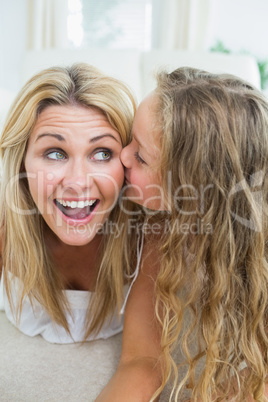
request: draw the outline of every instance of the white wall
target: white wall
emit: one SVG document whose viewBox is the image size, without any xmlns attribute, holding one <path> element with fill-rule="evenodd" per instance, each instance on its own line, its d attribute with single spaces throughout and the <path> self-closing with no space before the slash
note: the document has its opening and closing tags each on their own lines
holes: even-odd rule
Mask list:
<svg viewBox="0 0 268 402">
<path fill-rule="evenodd" d="M 27 32 L 27 0 L 0 0 L 0 88 L 17 92 L 20 87 L 20 74 L 19 69 L 23 53 L 26 48 Z"/>
<path fill-rule="evenodd" d="M 268 34 L 268 0 L 211 0 L 212 5 L 207 42 L 207 49 L 214 45 L 217 39 L 221 40 L 225 45 L 233 51 L 248 50 L 251 54 L 261 58 L 268 59 L 268 46 L 267 42 Z M 20 66 L 23 53 L 26 48 L 27 34 L 27 0 L 0 0 L 0 88 L 17 92 L 20 87 Z"/>
<path fill-rule="evenodd" d="M 233 51 L 239 51 L 244 50 L 248 51 L 253 55 L 261 59 L 268 59 L 268 46 L 267 42 L 268 34 L 268 0 L 211 0 L 212 6 L 207 43 L 207 48 L 213 46 L 217 40 L 221 40 L 227 48 Z"/>
</svg>

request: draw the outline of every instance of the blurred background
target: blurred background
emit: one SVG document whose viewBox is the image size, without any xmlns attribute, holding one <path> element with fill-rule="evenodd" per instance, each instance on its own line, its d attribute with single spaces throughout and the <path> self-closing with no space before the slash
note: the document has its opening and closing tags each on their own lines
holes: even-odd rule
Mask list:
<svg viewBox="0 0 268 402">
<path fill-rule="evenodd" d="M 95 65 L 110 74 L 123 79 L 133 88 L 139 100 L 154 85 L 151 77 L 153 69 L 160 66 L 176 67 L 187 64 L 216 71 L 231 72 L 250 80 L 264 91 L 268 85 L 268 47 L 267 43 L 268 33 L 268 0 L 8 0 L 0 0 L 0 109 L 9 106 L 10 101 L 29 77 L 42 68 L 55 64 L 69 64 L 75 61 L 85 61 Z"/>
</svg>

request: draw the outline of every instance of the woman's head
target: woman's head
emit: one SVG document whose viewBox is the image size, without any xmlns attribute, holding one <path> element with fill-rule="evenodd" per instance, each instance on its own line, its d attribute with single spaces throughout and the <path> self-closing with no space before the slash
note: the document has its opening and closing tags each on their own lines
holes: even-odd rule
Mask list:
<svg viewBox="0 0 268 402">
<path fill-rule="evenodd" d="M 120 159 L 122 144 L 120 134 L 112 127 L 103 113 L 94 107 L 87 108 L 73 105 L 63 106 L 54 105 L 45 108 L 39 115 L 28 142 L 24 165 L 30 194 L 43 218 L 51 230 L 61 241 L 70 245 L 83 245 L 89 243 L 101 229 L 117 202 L 124 179 L 124 171 Z"/>
<path fill-rule="evenodd" d="M 29 80 L 19 93 L 12 107 L 6 122 L 0 142 L 2 165 L 0 226 L 3 243 L 2 251 L 5 287 L 11 304 L 19 316 L 26 294 L 32 301 L 35 297 L 45 308 L 53 319 L 68 331 L 68 324 L 65 317 L 66 303 L 62 290 L 63 282 L 44 236 L 44 221 L 39 203 L 44 201 L 54 208 L 54 204 L 50 203 L 54 188 L 62 189 L 61 184 L 65 183 L 66 193 L 60 192 L 58 207 L 64 209 L 65 196 L 69 198 L 76 191 L 74 202 L 71 206 L 77 218 L 82 218 L 79 209 L 86 200 L 88 194 L 84 189 L 85 182 L 84 174 L 89 164 L 98 170 L 97 178 L 101 180 L 106 178 L 109 164 L 115 158 L 115 163 L 108 174 L 115 177 L 120 169 L 118 185 L 123 183 L 123 168 L 119 160 L 120 149 L 129 142 L 135 104 L 133 97 L 129 89 L 120 81 L 104 75 L 93 67 L 85 64 L 76 64 L 69 68 L 55 67 L 44 70 Z M 129 265 L 122 255 L 127 255 L 123 232 L 128 226 L 124 224 L 126 218 L 117 205 L 111 213 L 109 219 L 123 229 L 121 236 L 113 236 L 111 232 L 104 230 L 103 247 L 97 250 L 103 267 L 98 281 L 94 306 L 88 309 L 88 321 L 90 325 L 86 325 L 86 334 L 99 329 L 110 312 L 121 300 L 124 269 Z M 12 304 L 11 284 L 10 273 L 21 279 L 23 284 L 17 305 Z M 87 244 L 77 235 L 70 238 L 55 232 L 62 241 L 75 245 Z M 29 181 L 36 177 L 36 169 L 41 172 L 40 189 Z M 90 227 L 86 227 L 81 229 L 85 236 L 90 235 Z M 108 186 L 102 186 L 104 192 L 110 191 Z M 47 180 L 47 188 L 41 176 Z M 73 163 L 66 172 L 65 167 Z M 41 213 L 37 213 L 36 203 Z M 91 197 L 99 198 L 96 194 Z"/>
<path fill-rule="evenodd" d="M 114 133 L 121 146 L 126 145 L 129 141 L 131 125 L 135 106 L 131 93 L 126 86 L 117 80 L 106 76 L 91 66 L 84 64 L 78 64 L 68 68 L 55 67 L 43 71 L 33 77 L 21 90 L 10 113 L 1 138 L 1 151 L 3 162 L 3 179 L 2 186 L 4 187 L 6 202 L 11 214 L 33 214 L 37 197 L 31 197 L 32 193 L 31 188 L 29 194 L 27 181 L 23 177 L 30 173 L 33 178 L 34 170 L 33 160 L 29 160 L 29 154 L 28 150 L 32 151 L 32 137 L 39 128 L 46 130 L 51 125 L 49 119 L 55 115 L 54 111 L 59 111 L 62 121 L 66 121 L 66 128 L 71 117 L 71 111 L 75 111 L 73 115 L 79 123 L 79 118 L 84 119 L 93 117 L 79 114 L 75 110 L 96 116 L 99 124 L 99 118 L 105 122 L 103 130 L 107 129 Z M 79 138 L 69 137 L 73 141 L 71 149 L 76 150 L 75 141 Z M 52 141 L 51 136 L 46 136 L 47 141 Z M 42 138 L 43 132 L 41 138 L 36 144 L 46 140 Z M 52 131 L 58 129 L 52 125 Z M 85 134 L 87 124 L 85 119 Z M 64 132 L 63 126 L 60 132 Z M 80 194 L 81 197 L 86 195 Z"/>
</svg>

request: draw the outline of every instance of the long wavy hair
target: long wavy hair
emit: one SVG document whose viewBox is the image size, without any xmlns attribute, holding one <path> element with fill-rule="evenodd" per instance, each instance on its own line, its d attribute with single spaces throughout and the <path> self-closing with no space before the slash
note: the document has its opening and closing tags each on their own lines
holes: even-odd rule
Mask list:
<svg viewBox="0 0 268 402">
<path fill-rule="evenodd" d="M 120 135 L 123 147 L 129 142 L 132 122 L 135 109 L 135 101 L 129 88 L 119 81 L 105 75 L 90 65 L 80 63 L 69 67 L 53 67 L 40 72 L 27 82 L 18 95 L 11 109 L 1 136 L 0 145 L 3 172 L 1 184 L 0 205 L 1 203 L 0 222 L 2 240 L 3 276 L 8 298 L 14 314 L 19 319 L 24 299 L 27 295 L 32 301 L 35 297 L 45 308 L 53 320 L 64 327 L 69 332 L 65 312 L 68 306 L 62 287 L 61 281 L 50 257 L 44 241 L 44 221 L 41 214 L 33 213 L 36 207 L 29 191 L 24 165 L 27 143 L 38 117 L 42 110 L 51 105 L 81 105 L 85 107 L 95 107 L 104 113 L 111 125 Z M 85 339 L 92 333 L 97 333 L 111 312 L 120 307 L 123 295 L 124 271 L 130 269 L 129 259 L 131 256 L 129 238 L 126 234 L 127 227 L 126 223 L 127 215 L 123 213 L 117 203 L 106 224 L 116 223 L 122 230 L 120 236 L 109 235 L 108 231 L 103 240 L 102 247 L 103 254 L 100 258 L 100 267 L 96 290 L 89 309 L 85 331 Z M 23 285 L 17 306 L 13 302 L 10 282 L 13 276 L 20 278 Z"/>
<path fill-rule="evenodd" d="M 162 265 L 156 284 L 157 301 L 156 314 L 163 328 L 162 337 L 163 354 L 166 362 L 161 390 L 167 381 L 172 378 L 174 386 L 170 397 L 171 401 L 182 401 L 185 389 L 190 389 L 192 400 L 221 401 L 231 395 L 238 401 L 245 401 L 248 395 L 252 395 L 256 401 L 264 401 L 265 382 L 268 371 L 268 266 L 267 261 L 268 219 L 268 105 L 264 95 L 247 83 L 236 77 L 227 75 L 215 75 L 207 72 L 185 67 L 169 73 L 163 72 L 158 74 L 158 84 L 155 92 L 158 100 L 156 114 L 161 132 L 161 172 L 167 201 L 172 208 L 166 216 L 161 253 Z M 185 360 L 179 367 L 171 356 L 178 346 L 184 353 Z M 201 373 L 197 373 L 197 366 L 203 364 Z M 247 371 L 242 374 L 242 367 L 247 367 Z M 188 321 L 183 325 L 186 316 Z"/>
</svg>

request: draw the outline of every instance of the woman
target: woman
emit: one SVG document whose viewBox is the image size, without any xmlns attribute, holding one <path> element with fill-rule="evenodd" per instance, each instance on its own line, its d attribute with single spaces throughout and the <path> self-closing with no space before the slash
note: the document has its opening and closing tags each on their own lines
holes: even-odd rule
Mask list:
<svg viewBox="0 0 268 402">
<path fill-rule="evenodd" d="M 126 86 L 117 80 L 106 76 L 91 66 L 84 64 L 78 64 L 68 68 L 55 67 L 45 70 L 34 76 L 20 91 L 9 114 L 0 142 L 2 160 L 1 209 L 2 273 L 0 296 L 0 304 L 5 311 L 9 320 L 30 336 L 40 334 L 49 342 L 68 343 L 112 336 L 122 330 L 122 318 L 119 313 L 123 299 L 124 273 L 128 273 L 131 251 L 125 234 L 128 229 L 126 214 L 122 213 L 117 201 L 124 179 L 123 168 L 119 157 L 122 147 L 128 144 L 135 105 L 132 95 Z M 122 248 L 122 238 L 126 239 Z"/>
</svg>

